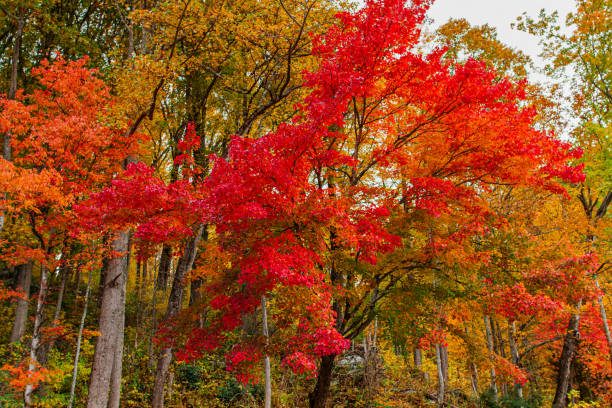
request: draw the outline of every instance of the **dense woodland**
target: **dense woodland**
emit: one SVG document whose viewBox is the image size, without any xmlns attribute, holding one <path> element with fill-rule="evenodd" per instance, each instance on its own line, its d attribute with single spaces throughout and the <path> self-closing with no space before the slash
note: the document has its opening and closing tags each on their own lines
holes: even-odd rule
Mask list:
<svg viewBox="0 0 612 408">
<path fill-rule="evenodd" d="M 612 340 L 607 313 L 612 313 L 612 216 L 612 0 L 576 0 L 574 13 L 563 17 L 551 10 L 536 16 L 508 16 L 508 23 L 539 41 L 546 67 L 498 40 L 496 29 L 457 18 L 435 27 L 426 16 L 432 0 L 372 0 L 361 2 L 321 0 L 0 0 L 0 133 L 4 141 L 0 169 L 0 407 L 309 407 L 505 407 L 612 407 Z"/>
</svg>

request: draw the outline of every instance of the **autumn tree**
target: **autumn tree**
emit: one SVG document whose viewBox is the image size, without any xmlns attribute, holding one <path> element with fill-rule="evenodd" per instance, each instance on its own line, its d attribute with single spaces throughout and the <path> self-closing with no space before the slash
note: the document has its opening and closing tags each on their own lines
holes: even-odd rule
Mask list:
<svg viewBox="0 0 612 408">
<path fill-rule="evenodd" d="M 309 288 L 313 300 L 302 297 L 304 304 L 313 303 L 322 312 L 306 316 L 302 327 L 322 327 L 314 331 L 330 335 L 299 342 L 303 345 L 301 367 L 313 369 L 309 359 L 321 357 L 315 389 L 311 394 L 311 407 L 325 405 L 335 357 L 342 349 L 337 333 L 349 339 L 356 337 L 371 320 L 378 301 L 388 295 L 409 271 L 431 264 L 431 249 L 470 235 L 488 212 L 476 195 L 477 189 L 496 182 L 522 184 L 558 192 L 563 191 L 553 178 L 581 181 L 581 170 L 566 166 L 567 159 L 579 156 L 569 145 L 533 128 L 534 109 L 520 107 L 518 103 L 524 96 L 523 85 L 499 78 L 496 73 L 473 59 L 460 66 L 444 60 L 440 49 L 425 57 L 412 53 L 429 2 L 417 2 L 406 9 L 400 2 L 372 3 L 356 14 L 339 14 L 340 24 L 315 40 L 315 54 L 320 58 L 319 69 L 306 77 L 311 91 L 298 118 L 256 141 L 233 138 L 228 160 L 219 159 L 208 181 L 211 218 L 221 236 L 232 241 L 221 244 L 237 256 L 231 278 L 218 287 L 224 291 L 210 303 L 225 316 L 213 330 L 197 330 L 187 347 L 194 352 L 219 345 L 220 333 L 238 327 L 241 313 L 253 311 L 268 291 L 284 291 L 293 286 Z M 405 201 L 407 221 L 418 214 L 434 217 L 444 213 L 464 214 L 460 229 L 428 237 L 429 230 L 418 221 L 413 227 L 426 237 L 403 261 L 377 264 L 376 259 L 402 245 L 400 238 L 388 229 L 389 216 Z M 236 351 L 230 361 L 246 358 L 244 351 Z M 403 189 L 393 181 L 393 176 L 407 181 Z M 234 233 L 247 238 L 237 246 Z M 325 292 L 332 296 L 322 304 L 320 298 Z M 315 341 L 314 353 L 306 346 Z M 229 293 L 231 280 L 238 284 Z"/>
</svg>

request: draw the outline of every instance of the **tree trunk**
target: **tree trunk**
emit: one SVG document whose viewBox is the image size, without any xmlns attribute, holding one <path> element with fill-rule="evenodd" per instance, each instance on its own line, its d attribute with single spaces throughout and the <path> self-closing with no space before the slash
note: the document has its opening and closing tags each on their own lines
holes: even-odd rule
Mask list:
<svg viewBox="0 0 612 408">
<path fill-rule="evenodd" d="M 470 376 L 472 388 L 474 392 L 475 395 L 479 395 L 478 374 L 478 370 L 476 365 L 472 359 L 470 365 L 472 372 Z M 465 326 L 465 329 L 466 337 L 469 338 L 469 330 L 467 326 Z"/>
<path fill-rule="evenodd" d="M 66 283 L 69 275 L 67 267 L 61 267 L 61 281 L 59 289 L 53 320 L 51 326 L 52 328 L 56 328 L 58 324 L 62 308 L 65 289 Z M 39 360 L 43 365 L 47 363 L 47 358 L 49 350 L 53 347 L 54 343 L 53 339 L 47 343 L 43 345 L 39 356 Z"/>
<path fill-rule="evenodd" d="M 102 309 L 102 304 L 105 285 L 106 283 L 107 271 L 109 267 L 109 260 L 105 257 L 102 261 L 102 265 L 100 271 L 97 302 L 98 309 Z M 106 245 L 108 240 L 104 239 L 102 244 Z"/>
<path fill-rule="evenodd" d="M 122 369 L 123 347 L 124 340 L 124 336 L 122 334 L 117 340 L 117 345 L 115 349 L 113 365 L 111 377 L 109 399 L 107 407 L 110 408 L 119 408 L 120 406 L 121 391 Z M 119 325 L 123 327 L 123 323 Z"/>
<path fill-rule="evenodd" d="M 500 328 L 499 322 L 491 320 L 492 324 L 495 328 L 494 333 L 497 335 L 498 353 L 501 357 L 505 359 L 506 357 L 504 344 L 502 332 Z M 508 389 L 507 384 L 504 380 L 501 385 L 502 391 L 502 395 L 508 395 Z"/>
<path fill-rule="evenodd" d="M 421 349 L 417 348 L 414 348 L 413 354 L 414 360 L 414 365 L 417 370 L 421 371 L 422 369 L 422 353 Z"/>
<path fill-rule="evenodd" d="M 203 278 L 197 277 L 191 281 L 189 304 L 190 307 L 195 306 L 202 306 L 197 304 L 202 297 L 201 289 L 205 281 Z M 198 321 L 199 327 L 202 328 L 204 327 L 206 316 L 206 309 L 200 313 Z M 202 229 L 201 241 L 208 241 L 208 226 L 204 225 Z"/>
<path fill-rule="evenodd" d="M 184 292 L 185 279 L 193 264 L 197 254 L 197 250 L 203 230 L 203 225 L 199 225 L 191 238 L 186 245 L 183 256 L 180 258 L 174 278 L 166 312 L 164 318 L 167 321 L 175 317 L 180 311 L 182 304 Z M 172 345 L 168 344 L 163 349 L 159 358 L 156 371 L 152 399 L 152 408 L 163 408 L 164 404 L 164 388 L 168 371 L 172 360 Z"/>
<path fill-rule="evenodd" d="M 19 341 L 24 335 L 27 322 L 28 311 L 30 292 L 32 269 L 33 265 L 31 262 L 18 266 L 15 289 L 16 290 L 23 293 L 24 298 L 19 298 L 17 301 L 15 316 L 10 338 L 10 343 Z"/>
<path fill-rule="evenodd" d="M 485 315 L 484 317 L 484 321 L 487 340 L 487 344 L 489 351 L 489 357 L 492 364 L 494 360 L 493 357 L 493 343 L 490 323 L 489 321 L 489 317 Z M 496 376 L 495 369 L 496 368 L 492 367 L 490 372 L 491 378 L 491 388 L 494 394 L 494 396 L 497 400 L 498 393 L 496 381 Z"/>
<path fill-rule="evenodd" d="M 445 384 L 448 384 L 449 380 L 449 365 L 448 350 L 447 346 L 441 345 L 440 346 L 441 361 L 442 367 L 444 380 Z"/>
<path fill-rule="evenodd" d="M 172 247 L 167 244 L 163 244 L 158 273 L 157 280 L 157 288 L 166 288 L 168 283 L 169 274 L 172 255 Z"/>
<path fill-rule="evenodd" d="M 48 290 L 47 280 L 48 278 L 48 272 L 46 266 L 41 266 L 41 275 L 40 286 L 34 321 L 30 352 L 30 361 L 27 369 L 32 372 L 36 370 L 38 361 L 37 358 L 37 353 L 40 346 L 42 321 L 44 317 L 44 306 L 46 297 Z M 24 396 L 24 408 L 30 408 L 32 401 L 32 395 L 34 388 L 31 384 L 25 387 Z"/>
<path fill-rule="evenodd" d="M 157 367 L 155 375 L 153 392 L 152 393 L 152 408 L 163 408 L 164 404 L 165 390 L 166 378 L 172 358 L 172 347 L 164 347 L 157 362 Z"/>
<path fill-rule="evenodd" d="M 117 345 L 117 340 L 122 334 L 118 322 L 123 319 L 124 311 L 122 296 L 127 279 L 126 257 L 129 244 L 129 231 L 121 231 L 112 243 L 112 251 L 123 253 L 121 257 L 108 260 L 108 268 L 105 275 L 99 322 L 99 331 L 101 335 L 97 339 L 92 370 L 90 379 L 87 403 L 87 408 L 107 408 L 111 378 L 115 359 L 115 352 Z"/>
<path fill-rule="evenodd" d="M 122 286 L 120 304 L 119 308 L 123 311 L 118 318 L 117 325 L 117 335 L 116 344 L 114 350 L 114 354 L 113 367 L 111 372 L 109 401 L 107 407 L 110 408 L 119 408 L 120 404 L 121 392 L 122 368 L 124 339 L 125 317 L 125 310 L 127 283 L 127 276 L 129 271 L 130 253 L 128 249 L 128 253 L 125 257 L 125 267 L 126 275 L 124 284 Z M 131 245 L 129 243 L 127 247 L 131 249 Z"/>
<path fill-rule="evenodd" d="M 517 349 L 516 340 L 516 323 L 513 321 L 512 323 L 508 322 L 508 339 L 509 343 L 512 362 L 514 365 L 520 368 L 521 367 L 520 356 Z M 523 397 L 523 386 L 520 384 L 516 384 L 515 387 L 518 396 L 522 399 Z"/>
<path fill-rule="evenodd" d="M 264 408 L 271 408 L 271 382 L 270 363 L 270 359 L 268 355 L 266 350 L 264 361 Z M 262 312 L 262 330 L 263 334 L 266 344 L 267 349 L 269 335 L 268 331 L 267 312 L 266 298 L 263 295 L 261 300 Z"/>
<path fill-rule="evenodd" d="M 65 290 L 66 281 L 69 274 L 65 266 L 60 269 L 61 276 L 61 280 L 53 319 L 51 324 L 51 328 L 54 329 L 58 326 L 59 319 L 61 312 Z M 48 355 L 56 340 L 52 338 L 42 344 L 38 352 L 38 362 L 43 366 L 48 365 Z M 45 384 L 41 384 L 37 391 L 40 399 L 43 399 L 46 395 L 48 390 Z"/>
<path fill-rule="evenodd" d="M 154 281 L 152 297 L 151 304 L 152 308 L 151 315 L 151 324 L 149 340 L 148 361 L 148 366 L 151 371 L 153 367 L 154 341 L 153 343 L 157 323 L 156 319 L 157 309 L 157 294 L 158 284 L 159 280 L 157 275 Z M 159 267 L 156 272 L 159 274 Z"/>
<path fill-rule="evenodd" d="M 26 9 L 20 6 L 17 21 L 17 31 L 14 38 L 13 47 L 13 51 L 11 59 L 11 72 L 9 82 L 9 90 L 7 95 L 7 99 L 14 99 L 16 94 L 18 79 L 18 69 L 20 57 L 20 51 L 25 25 L 25 17 Z M 12 156 L 11 147 L 11 136 L 10 132 L 6 132 L 3 136 L 3 158 L 10 161 Z M 6 215 L 4 210 L 0 210 L 0 233 L 3 229 Z M 0 199 L 5 198 L 5 193 L 0 194 Z"/>
<path fill-rule="evenodd" d="M 331 355 L 327 356 L 323 356 L 318 370 L 316 384 L 314 390 L 309 395 L 309 404 L 310 408 L 325 408 L 328 397 L 332 376 L 334 365 L 335 367 L 335 355 Z"/>
<path fill-rule="evenodd" d="M 75 393 L 78 370 L 78 363 L 80 355 L 82 336 L 84 328 L 88 305 L 90 291 L 91 285 L 91 280 L 93 272 L 90 270 L 85 296 L 84 303 L 83 312 L 81 318 L 77 340 L 77 345 L 74 362 L 70 396 L 68 408 L 72 408 Z"/>
<path fill-rule="evenodd" d="M 137 293 L 136 300 L 137 303 L 136 308 L 136 319 L 134 339 L 134 349 L 137 350 L 138 346 L 139 335 L 141 323 L 141 296 L 142 292 L 141 287 L 143 284 L 144 280 L 141 276 L 141 269 L 147 269 L 142 265 L 146 265 L 146 260 L 144 263 L 138 258 L 136 268 L 136 280 L 135 284 Z"/>
<path fill-rule="evenodd" d="M 53 327 L 56 327 L 60 317 L 63 301 L 67 279 L 69 275 L 69 270 L 65 267 L 61 269 L 62 273 L 62 278 L 59 290 L 55 311 L 53 321 Z"/>
<path fill-rule="evenodd" d="M 8 99 L 15 99 L 18 82 L 18 69 L 20 57 L 20 52 L 21 46 L 25 25 L 25 16 L 26 10 L 24 7 L 20 7 L 17 23 L 17 31 L 14 38 L 12 58 L 11 59 L 11 71 L 9 83 L 9 90 L 7 96 Z M 11 158 L 10 151 L 10 144 L 9 147 L 8 156 L 6 149 L 4 152 L 4 158 L 8 160 Z M 6 148 L 6 138 L 5 140 L 5 150 Z"/>
<path fill-rule="evenodd" d="M 75 272 L 74 283 L 74 292 L 75 300 L 78 299 L 80 292 L 80 267 L 77 267 Z"/>
<path fill-rule="evenodd" d="M 603 300 L 603 296 L 597 298 L 603 323 L 604 330 L 606 338 L 608 344 L 609 354 L 609 358 L 612 365 L 612 338 L 608 322 L 607 314 Z M 596 288 L 600 289 L 599 283 L 597 279 L 595 279 Z"/>
<path fill-rule="evenodd" d="M 479 395 L 480 390 L 479 392 L 478 374 L 478 370 L 476 365 L 473 361 L 471 364 L 472 375 L 471 373 L 471 384 L 475 395 Z"/>
<path fill-rule="evenodd" d="M 571 368 L 573 359 L 575 354 L 579 339 L 579 321 L 580 317 L 579 313 L 582 302 L 581 298 L 578 303 L 577 310 L 571 317 L 568 325 L 561 355 L 559 361 L 559 367 L 556 390 L 552 408 L 562 408 L 566 406 L 567 395 L 571 379 Z"/>
<path fill-rule="evenodd" d="M 436 360 L 437 371 L 438 381 L 438 389 L 437 402 L 440 407 L 444 404 L 445 396 L 445 382 L 443 368 L 442 358 L 441 345 L 439 344 L 435 344 Z"/>
<path fill-rule="evenodd" d="M 438 374 L 438 395 L 437 402 L 439 406 L 444 405 L 445 383 L 444 378 L 444 368 L 442 362 L 442 346 L 436 343 L 436 366 Z"/>
</svg>

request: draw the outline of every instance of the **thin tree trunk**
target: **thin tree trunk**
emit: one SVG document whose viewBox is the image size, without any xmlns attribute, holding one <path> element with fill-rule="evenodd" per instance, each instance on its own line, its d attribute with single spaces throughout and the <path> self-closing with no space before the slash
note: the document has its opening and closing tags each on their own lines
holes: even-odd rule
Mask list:
<svg viewBox="0 0 612 408">
<path fill-rule="evenodd" d="M 172 287 L 164 320 L 167 321 L 175 317 L 180 311 L 182 304 L 184 292 L 185 279 L 193 264 L 197 253 L 197 248 L 201 238 L 203 229 L 203 225 L 199 225 L 186 246 L 183 256 L 179 260 Z M 172 360 L 172 345 L 168 344 L 163 348 L 158 361 L 154 384 L 152 399 L 152 408 L 163 408 L 164 404 L 164 388 L 168 371 Z"/>
<path fill-rule="evenodd" d="M 65 291 L 66 282 L 69 275 L 68 271 L 65 266 L 60 269 L 62 275 L 53 319 L 51 326 L 52 328 L 56 328 L 58 324 L 62 308 L 63 303 L 63 299 Z M 43 365 L 47 363 L 47 358 L 49 350 L 54 346 L 54 340 L 52 340 L 42 346 L 39 358 L 39 360 Z"/>
<path fill-rule="evenodd" d="M 171 260 L 172 256 L 172 247 L 167 244 L 163 244 L 162 249 L 157 280 L 157 285 L 158 289 L 167 287 L 170 269 Z"/>
<path fill-rule="evenodd" d="M 41 275 L 40 286 L 34 321 L 34 326 L 32 336 L 30 352 L 30 361 L 27 369 L 31 372 L 36 370 L 38 363 L 37 356 L 37 352 L 40 346 L 42 321 L 44 317 L 44 306 L 46 297 L 48 290 L 48 286 L 47 282 L 48 278 L 48 272 L 46 266 L 42 265 L 41 268 Z M 34 388 L 31 384 L 25 387 L 24 396 L 24 407 L 29 408 L 32 403 L 32 395 Z"/>
<path fill-rule="evenodd" d="M 321 357 L 321 362 L 318 371 L 316 384 L 314 390 L 309 395 L 309 404 L 310 408 L 325 408 L 328 397 L 332 374 L 335 363 L 335 354 Z"/>
<path fill-rule="evenodd" d="M 18 69 L 20 58 L 20 52 L 23 35 L 25 27 L 25 16 L 26 10 L 24 7 L 20 7 L 17 22 L 17 31 L 14 38 L 12 58 L 11 59 L 11 73 L 9 83 L 9 90 L 7 96 L 8 99 L 15 99 L 18 81 Z M 11 156 L 10 151 L 10 144 L 8 147 L 8 155 L 6 148 L 7 148 L 6 139 L 5 142 L 4 159 L 10 160 Z"/>
<path fill-rule="evenodd" d="M 472 388 L 475 394 L 475 395 L 479 395 L 478 373 L 478 370 L 476 365 L 473 360 L 470 362 L 470 366 L 472 371 L 471 378 L 471 382 Z M 467 337 L 469 338 L 469 330 L 467 326 L 465 326 L 465 332 Z"/>
<path fill-rule="evenodd" d="M 98 309 L 102 309 L 102 304 L 105 285 L 106 283 L 107 271 L 109 267 L 109 261 L 106 257 L 102 260 L 102 264 L 100 272 L 98 288 L 98 292 L 97 303 Z M 105 238 L 103 241 L 105 246 L 107 242 Z"/>
<path fill-rule="evenodd" d="M 559 367 L 556 390 L 552 408 L 562 408 L 566 406 L 567 395 L 571 379 L 571 367 L 578 343 L 579 337 L 579 332 L 580 308 L 582 304 L 582 299 L 580 299 L 578 303 L 577 310 L 571 317 L 568 325 L 561 355 L 559 361 Z"/>
<path fill-rule="evenodd" d="M 437 402 L 440 407 L 444 404 L 445 396 L 445 382 L 443 368 L 441 346 L 440 344 L 436 343 L 435 347 L 436 359 L 437 372 L 438 380 L 438 389 Z"/>
<path fill-rule="evenodd" d="M 517 349 L 516 340 L 516 325 L 514 321 L 512 323 L 508 322 L 508 339 L 509 343 L 512 362 L 516 367 L 521 367 L 520 356 Z M 522 401 L 523 398 L 523 388 L 521 384 L 516 384 L 515 387 L 517 394 Z"/>
<path fill-rule="evenodd" d="M 497 336 L 498 352 L 498 353 L 501 357 L 505 359 L 506 357 L 505 349 L 504 344 L 502 332 L 500 328 L 499 322 L 495 321 L 492 320 L 492 323 L 495 327 L 495 332 Z M 504 396 L 508 394 L 508 389 L 507 384 L 504 380 L 501 385 L 502 391 L 502 395 L 505 395 Z"/>
<path fill-rule="evenodd" d="M 271 408 L 271 382 L 270 363 L 270 359 L 268 355 L 266 350 L 264 361 L 264 408 Z M 263 334 L 267 349 L 269 333 L 268 333 L 267 310 L 266 299 L 263 295 L 261 300 L 262 312 L 262 328 Z"/>
<path fill-rule="evenodd" d="M 16 290 L 23 293 L 23 298 L 17 299 L 17 303 L 14 321 L 10 338 L 10 343 L 19 341 L 24 335 L 27 322 L 28 310 L 30 293 L 32 270 L 33 265 L 31 261 L 29 263 L 17 266 L 18 269 L 16 281 Z"/>
<path fill-rule="evenodd" d="M 609 358 L 612 365 L 612 338 L 608 322 L 607 314 L 603 300 L 603 296 L 597 298 L 603 323 L 604 330 L 608 345 L 609 353 Z M 596 288 L 600 289 L 598 279 L 595 279 Z"/>
<path fill-rule="evenodd" d="M 14 38 L 13 47 L 13 51 L 11 59 L 11 72 L 9 82 L 9 90 L 7 96 L 8 99 L 14 99 L 16 94 L 18 79 L 18 69 L 20 57 L 20 51 L 25 25 L 25 16 L 26 10 L 24 7 L 20 7 L 17 19 L 17 31 Z M 3 159 L 10 161 L 12 156 L 11 147 L 11 136 L 10 132 L 6 132 L 3 136 Z M 0 210 L 0 233 L 3 229 L 6 215 L 4 210 Z M 5 192 L 0 194 L 0 199 L 4 199 L 6 196 Z"/>
<path fill-rule="evenodd" d="M 68 275 L 68 273 L 65 267 L 60 268 L 61 280 L 53 319 L 51 323 L 51 328 L 54 329 L 58 326 L 59 319 L 61 312 L 65 290 L 65 287 Z M 48 364 L 48 355 L 55 343 L 55 339 L 51 339 L 41 344 L 38 353 L 38 361 L 40 365 L 44 366 Z M 40 399 L 43 399 L 46 395 L 48 390 L 45 384 L 41 384 L 37 391 Z"/>
<path fill-rule="evenodd" d="M 421 372 L 422 378 L 425 382 L 429 382 L 430 378 L 429 373 L 424 371 L 423 369 L 422 362 L 422 350 L 417 347 L 413 349 L 413 354 L 415 367 L 420 374 Z"/>
<path fill-rule="evenodd" d="M 492 364 L 494 360 L 493 357 L 493 344 L 492 337 L 491 328 L 489 320 L 489 317 L 485 315 L 484 317 L 484 321 L 487 340 L 487 344 L 489 351 L 489 357 Z M 493 391 L 496 400 L 498 396 L 498 393 L 496 381 L 496 376 L 495 369 L 496 368 L 492 367 L 490 372 L 491 378 L 491 388 Z"/>
<path fill-rule="evenodd" d="M 189 307 L 196 306 L 202 297 L 201 289 L 205 281 L 203 278 L 197 277 L 191 281 L 191 286 L 189 302 Z M 200 328 L 203 328 L 205 323 L 206 315 L 207 309 L 201 312 L 198 321 Z M 201 241 L 208 242 L 208 225 L 203 225 L 202 232 Z"/>
<path fill-rule="evenodd" d="M 449 365 L 448 350 L 447 346 L 441 345 L 440 346 L 440 350 L 442 367 L 444 379 L 445 384 L 448 384 L 449 380 Z"/>
<path fill-rule="evenodd" d="M 493 350 L 497 355 L 501 355 L 499 347 L 498 338 L 496 331 L 496 327 L 494 319 L 490 318 L 489 318 L 491 333 L 493 344 Z"/>
<path fill-rule="evenodd" d="M 67 279 L 69 274 L 66 266 L 62 270 L 62 279 L 60 285 L 56 306 L 53 321 L 53 327 L 56 327 L 60 317 L 63 301 Z"/>
<path fill-rule="evenodd" d="M 148 361 L 148 365 L 149 369 L 153 369 L 154 341 L 153 343 L 156 327 L 156 311 L 157 306 L 156 302 L 157 298 L 157 293 L 159 278 L 155 276 L 152 298 L 151 304 L 152 304 L 151 320 L 151 324 L 149 340 Z M 157 273 L 159 276 L 159 268 L 157 268 Z"/>
<path fill-rule="evenodd" d="M 137 294 L 137 301 L 141 300 L 140 299 L 142 282 L 141 281 L 141 272 L 142 264 L 143 264 L 140 259 L 137 260 L 136 269 L 135 287 Z"/>
<path fill-rule="evenodd" d="M 145 259 L 142 266 L 142 273 L 143 285 L 146 285 L 148 282 L 148 259 Z"/>
<path fill-rule="evenodd" d="M 80 267 L 77 267 L 75 273 L 74 283 L 74 287 L 75 299 L 78 299 L 80 292 Z"/>
<path fill-rule="evenodd" d="M 123 253 L 121 257 L 108 260 L 108 268 L 105 274 L 104 287 L 99 322 L 99 330 L 101 334 L 97 339 L 87 401 L 87 408 L 107 408 L 111 378 L 115 359 L 115 350 L 117 346 L 117 339 L 123 333 L 119 333 L 120 328 L 117 322 L 123 318 L 124 312 L 122 305 L 122 295 L 127 279 L 126 257 L 129 244 L 129 231 L 121 231 L 113 241 L 112 246 L 113 251 Z"/>
<path fill-rule="evenodd" d="M 84 303 L 83 312 L 81 318 L 77 340 L 77 346 L 75 355 L 71 388 L 69 403 L 68 408 L 72 408 L 72 404 L 73 404 L 76 386 L 78 371 L 78 363 L 80 355 L 81 346 L 82 338 L 87 312 L 91 285 L 91 281 L 93 270 L 90 270 L 85 296 Z"/>
<path fill-rule="evenodd" d="M 417 348 L 414 348 L 413 354 L 414 360 L 414 364 L 416 369 L 420 371 L 422 370 L 422 353 L 421 349 Z"/>
<path fill-rule="evenodd" d="M 476 365 L 473 361 L 471 364 L 471 368 L 472 372 L 471 379 L 472 388 L 474 392 L 475 395 L 479 395 L 478 373 L 478 370 Z"/>
<path fill-rule="evenodd" d="M 506 356 L 504 344 L 503 337 L 499 322 L 495 322 L 496 330 L 498 338 L 499 353 L 504 359 Z"/>
<path fill-rule="evenodd" d="M 108 404 L 108 408 L 119 408 L 120 404 L 121 392 L 122 368 L 124 339 L 125 317 L 125 310 L 127 283 L 127 276 L 129 271 L 130 255 L 130 250 L 128 250 L 125 261 L 126 281 L 122 287 L 121 293 L 120 308 L 123 312 L 119 317 L 117 323 L 117 335 L 116 344 L 114 350 L 114 357 L 113 366 L 111 374 L 109 399 Z M 128 246 L 131 250 L 131 245 L 129 242 Z"/>
<path fill-rule="evenodd" d="M 142 318 L 142 288 L 145 284 L 146 279 L 144 273 L 147 269 L 147 261 L 142 262 L 140 257 L 136 263 L 136 327 L 134 333 L 134 350 L 138 349 L 138 340 L 140 333 L 140 326 Z"/>
</svg>

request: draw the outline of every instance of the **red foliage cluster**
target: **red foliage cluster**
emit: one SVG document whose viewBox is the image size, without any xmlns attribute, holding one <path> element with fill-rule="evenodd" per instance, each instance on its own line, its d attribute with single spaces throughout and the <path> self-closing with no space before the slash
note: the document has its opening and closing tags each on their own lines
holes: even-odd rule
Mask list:
<svg viewBox="0 0 612 408">
<path fill-rule="evenodd" d="M 355 255 L 357 261 L 375 264 L 380 256 L 400 246 L 402 241 L 388 230 L 389 217 L 402 204 L 407 211 L 424 211 L 434 216 L 464 212 L 470 216 L 449 241 L 461 239 L 482 228 L 478 220 L 488 214 L 478 202 L 477 189 L 499 182 L 563 191 L 555 179 L 582 181 L 582 170 L 567 163 L 581 153 L 534 127 L 535 109 L 521 107 L 526 85 L 502 78 L 483 63 L 473 60 L 461 65 L 443 59 L 444 49 L 424 56 L 414 50 L 420 35 L 419 29 L 431 0 L 414 0 L 408 7 L 403 0 L 370 1 L 357 13 L 339 13 L 337 22 L 327 33 L 314 39 L 313 52 L 319 59 L 318 70 L 304 73 L 304 84 L 310 91 L 293 120 L 259 139 L 232 136 L 227 159 L 212 156 L 213 170 L 201 184 L 189 176 L 199 172 L 191 156 L 201 142 L 190 125 L 178 147 L 181 153 L 175 161 L 183 166 L 183 179 L 167 185 L 144 164 L 133 164 L 104 191 L 95 195 L 80 209 L 89 229 L 134 227 L 141 241 L 163 242 L 189 235 L 194 222 L 214 224 L 221 248 L 232 261 L 224 278 L 208 287 L 217 319 L 206 329 L 194 329 L 179 356 L 187 359 L 223 344 L 225 333 L 238 327 L 243 316 L 256 310 L 261 297 L 272 293 L 281 298 L 301 294 L 285 312 L 300 320 L 295 334 L 277 344 L 276 351 L 286 353 L 284 363 L 299 371 L 312 371 L 316 357 L 339 353 L 349 345 L 337 331 L 326 258 L 338 247 Z M 359 142 L 355 151 L 341 148 L 352 136 L 344 131 L 351 102 L 364 105 L 356 120 L 367 124 L 368 139 Z M 227 360 L 230 370 L 263 355 L 239 349 Z M 404 190 L 364 181 L 368 179 L 383 179 L 391 174 L 407 182 Z M 539 303 L 525 296 L 514 303 Z M 440 249 L 446 244 L 432 237 Z M 361 145 L 367 145 L 366 152 L 357 152 Z M 523 306 L 525 314 L 531 312 L 531 306 Z"/>
</svg>

